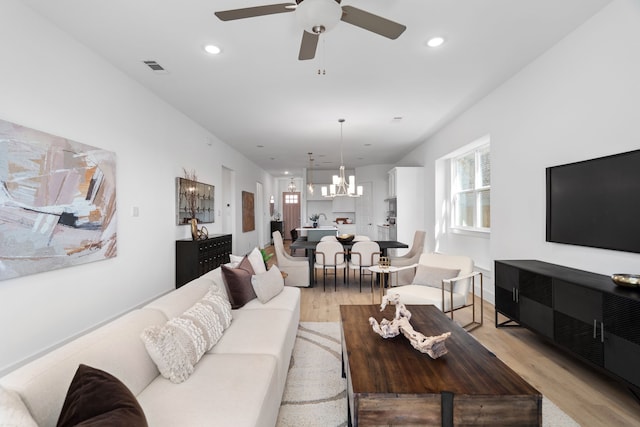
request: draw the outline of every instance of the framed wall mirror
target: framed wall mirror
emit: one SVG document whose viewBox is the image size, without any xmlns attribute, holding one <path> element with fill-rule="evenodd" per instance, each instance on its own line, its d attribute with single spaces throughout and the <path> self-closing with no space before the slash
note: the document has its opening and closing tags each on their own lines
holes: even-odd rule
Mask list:
<svg viewBox="0 0 640 427">
<path fill-rule="evenodd" d="M 215 217 L 214 203 L 215 197 L 215 186 L 179 177 L 176 180 L 176 220 L 178 225 L 184 224 L 188 224 L 192 218 L 196 218 L 199 223 L 215 223 Z"/>
</svg>

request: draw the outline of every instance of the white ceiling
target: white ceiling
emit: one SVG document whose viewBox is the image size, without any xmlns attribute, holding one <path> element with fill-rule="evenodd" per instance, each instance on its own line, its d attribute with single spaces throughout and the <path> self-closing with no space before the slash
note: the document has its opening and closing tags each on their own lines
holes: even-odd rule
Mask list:
<svg viewBox="0 0 640 427">
<path fill-rule="evenodd" d="M 320 38 L 316 59 L 308 61 L 297 60 L 302 32 L 295 24 L 294 12 L 225 22 L 213 15 L 216 11 L 284 2 L 261 0 L 22 0 L 39 13 L 215 135 L 276 176 L 281 176 L 286 169 L 297 175 L 308 165 L 308 152 L 314 152 L 314 169 L 334 169 L 340 164 L 340 118 L 344 118 L 344 161 L 347 168 L 396 162 L 447 122 L 484 96 L 597 12 L 611 0 L 345 0 L 341 2 L 407 25 L 407 30 L 395 41 L 343 22 Z M 427 48 L 425 42 L 436 34 L 445 37 L 446 43 L 438 49 Z M 168 71 L 165 75 L 152 72 L 143 62 L 154 59 Z M 224 51 L 213 57 L 203 52 L 204 44 L 217 43 Z"/>
</svg>

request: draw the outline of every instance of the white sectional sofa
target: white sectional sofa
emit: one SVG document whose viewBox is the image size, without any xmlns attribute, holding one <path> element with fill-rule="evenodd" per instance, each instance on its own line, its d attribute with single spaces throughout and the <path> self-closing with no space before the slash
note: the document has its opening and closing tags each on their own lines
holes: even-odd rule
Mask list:
<svg viewBox="0 0 640 427">
<path fill-rule="evenodd" d="M 6 393 L 19 397 L 39 427 L 55 426 L 71 381 L 79 365 L 84 364 L 108 372 L 126 385 L 135 397 L 143 410 L 149 425 L 153 427 L 198 426 L 275 426 L 299 321 L 300 305 L 300 289 L 287 286 L 276 296 L 264 304 L 255 298 L 241 308 L 232 311 L 232 322 L 212 349 L 205 353 L 195 366 L 195 370 L 186 381 L 176 384 L 163 377 L 150 357 L 140 336 L 145 329 L 153 325 L 162 326 L 170 319 L 183 313 L 201 299 L 212 286 L 225 289 L 219 268 L 135 310 L 19 368 L 0 379 L 0 385 Z M 12 411 L 0 407 L 0 425 L 14 425 L 4 418 Z"/>
</svg>

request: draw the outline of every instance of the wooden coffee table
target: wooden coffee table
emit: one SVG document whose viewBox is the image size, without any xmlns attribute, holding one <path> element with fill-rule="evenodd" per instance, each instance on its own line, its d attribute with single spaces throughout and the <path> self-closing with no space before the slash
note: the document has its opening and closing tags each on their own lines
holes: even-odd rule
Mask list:
<svg viewBox="0 0 640 427">
<path fill-rule="evenodd" d="M 446 340 L 447 354 L 435 360 L 413 348 L 403 335 L 390 339 L 384 339 L 372 331 L 367 318 L 372 317 L 379 321 L 384 317 L 391 320 L 395 313 L 395 306 L 389 306 L 381 313 L 378 305 L 341 305 L 343 360 L 347 383 L 350 419 L 353 426 L 404 425 L 438 426 L 469 425 L 502 426 L 507 425 L 542 426 L 542 395 L 465 331 L 433 305 L 406 306 L 412 312 L 411 323 L 416 330 L 426 335 L 437 335 L 449 331 L 453 334 Z"/>
</svg>

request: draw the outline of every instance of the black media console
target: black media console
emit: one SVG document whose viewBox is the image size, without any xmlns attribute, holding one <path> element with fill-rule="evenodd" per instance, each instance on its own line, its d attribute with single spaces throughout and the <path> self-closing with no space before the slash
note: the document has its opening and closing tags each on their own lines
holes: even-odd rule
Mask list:
<svg viewBox="0 0 640 427">
<path fill-rule="evenodd" d="M 534 260 L 495 260 L 495 319 L 496 327 L 514 326 L 518 324 L 545 337 L 559 346 L 625 384 L 636 397 L 640 400 L 640 370 L 638 366 L 640 359 L 640 290 L 619 287 L 614 284 L 609 276 L 597 274 Z M 498 314 L 505 316 L 508 320 L 498 323 Z"/>
</svg>

